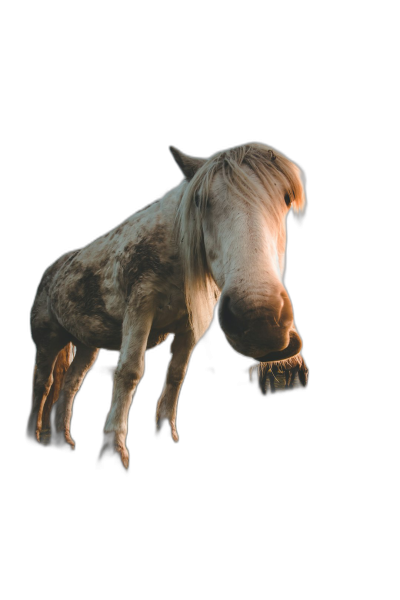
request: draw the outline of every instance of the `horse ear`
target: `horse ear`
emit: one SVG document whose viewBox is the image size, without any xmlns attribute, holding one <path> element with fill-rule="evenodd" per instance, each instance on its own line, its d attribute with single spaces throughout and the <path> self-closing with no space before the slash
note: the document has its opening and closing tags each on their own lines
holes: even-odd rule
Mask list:
<svg viewBox="0 0 400 600">
<path fill-rule="evenodd" d="M 207 159 L 193 157 L 186 155 L 171 145 L 169 148 L 176 162 L 180 168 L 182 172 L 188 181 L 190 181 L 198 170 L 203 166 Z"/>
</svg>

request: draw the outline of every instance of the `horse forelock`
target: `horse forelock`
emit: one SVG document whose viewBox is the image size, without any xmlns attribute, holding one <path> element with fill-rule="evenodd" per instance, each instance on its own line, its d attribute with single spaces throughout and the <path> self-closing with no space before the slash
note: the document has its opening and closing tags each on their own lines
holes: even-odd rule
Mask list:
<svg viewBox="0 0 400 600">
<path fill-rule="evenodd" d="M 196 216 L 201 220 L 207 206 L 207 199 L 210 195 L 212 185 L 216 175 L 220 173 L 227 187 L 232 193 L 232 199 L 238 199 L 269 213 L 280 215 L 285 210 L 280 191 L 289 195 L 293 208 L 297 211 L 304 208 L 305 197 L 299 168 L 283 155 L 267 146 L 257 143 L 253 143 L 236 147 L 216 153 L 205 162 L 188 184 L 181 203 L 181 207 L 186 215 L 193 209 L 193 205 L 197 198 L 197 205 Z M 256 180 L 261 183 L 268 195 L 261 194 Z"/>
<path fill-rule="evenodd" d="M 177 215 L 177 228 L 185 281 L 185 295 L 190 318 L 196 337 L 200 337 L 210 322 L 214 305 L 219 292 L 208 265 L 204 244 L 202 222 L 207 206 L 207 200 L 211 193 L 211 188 L 216 175 L 220 173 L 228 190 L 232 192 L 230 196 L 233 202 L 244 202 L 263 212 L 273 225 L 278 237 L 278 245 L 284 248 L 285 230 L 285 203 L 282 197 L 282 190 L 289 195 L 293 208 L 297 211 L 304 207 L 305 197 L 299 168 L 282 154 L 263 144 L 251 143 L 219 152 L 210 157 L 197 172 L 191 181 L 187 183 L 182 196 Z M 267 194 L 260 194 L 260 181 Z"/>
</svg>

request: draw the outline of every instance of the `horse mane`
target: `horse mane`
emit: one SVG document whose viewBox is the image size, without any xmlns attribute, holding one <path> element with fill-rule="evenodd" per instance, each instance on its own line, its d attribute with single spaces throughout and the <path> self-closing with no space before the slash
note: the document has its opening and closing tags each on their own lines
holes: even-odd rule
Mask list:
<svg viewBox="0 0 400 600">
<path fill-rule="evenodd" d="M 279 230 L 279 236 L 284 238 L 284 219 L 285 205 L 282 198 L 277 199 L 277 185 L 289 195 L 293 207 L 297 212 L 304 207 L 305 197 L 299 168 L 282 154 L 265 145 L 258 143 L 250 143 L 216 153 L 205 162 L 188 183 L 181 199 L 177 214 L 177 224 L 178 242 L 182 259 L 185 283 L 185 296 L 190 322 L 197 340 L 201 337 L 210 324 L 214 307 L 220 292 L 213 278 L 207 262 L 203 236 L 202 222 L 214 177 L 220 172 L 229 190 L 233 192 L 232 201 L 243 201 L 267 213 L 274 221 Z M 259 188 L 252 174 L 256 175 L 267 193 L 260 198 Z"/>
</svg>

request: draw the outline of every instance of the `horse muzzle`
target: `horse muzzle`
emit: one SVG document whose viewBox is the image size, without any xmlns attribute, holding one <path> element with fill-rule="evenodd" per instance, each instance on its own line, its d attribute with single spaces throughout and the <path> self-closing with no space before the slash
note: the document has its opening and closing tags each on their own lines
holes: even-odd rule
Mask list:
<svg viewBox="0 0 400 600">
<path fill-rule="evenodd" d="M 302 341 L 299 335 L 295 330 L 291 330 L 289 336 L 289 342 L 288 346 L 284 349 L 279 351 L 273 351 L 266 354 L 260 357 L 255 358 L 260 362 L 274 362 L 284 360 L 291 358 L 299 353 L 302 347 Z"/>
<path fill-rule="evenodd" d="M 252 357 L 261 362 L 278 361 L 290 358 L 299 353 L 303 344 L 300 337 L 294 328 L 292 307 L 286 292 L 281 292 L 274 300 L 256 310 L 234 302 L 229 295 L 224 294 L 221 300 L 219 310 L 219 319 L 221 327 L 228 341 L 235 350 L 244 355 Z"/>
</svg>

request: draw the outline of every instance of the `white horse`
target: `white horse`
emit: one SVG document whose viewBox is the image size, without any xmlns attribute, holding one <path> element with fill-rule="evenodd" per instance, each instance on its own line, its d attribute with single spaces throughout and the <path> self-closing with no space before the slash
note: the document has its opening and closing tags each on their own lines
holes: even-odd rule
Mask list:
<svg viewBox="0 0 400 600">
<path fill-rule="evenodd" d="M 170 332 L 174 334 L 166 382 L 157 406 L 156 420 L 169 419 L 173 440 L 178 441 L 176 422 L 178 397 L 192 350 L 211 322 L 214 307 L 220 295 L 219 321 L 229 343 L 239 352 L 269 365 L 283 365 L 287 371 L 301 368 L 304 376 L 306 368 L 300 356 L 301 340 L 294 327 L 292 306 L 282 281 L 285 251 L 286 215 L 292 205 L 297 211 L 303 207 L 304 195 L 299 169 L 283 155 L 262 144 L 252 143 L 217 153 L 208 160 L 190 157 L 171 147 L 171 151 L 186 179 L 159 200 L 133 215 L 117 227 L 80 250 L 67 253 L 47 269 L 40 283 L 31 313 L 32 336 L 37 348 L 32 409 L 27 430 L 40 441 L 49 440 L 51 407 L 57 399 L 56 428 L 74 448 L 70 432 L 73 401 L 87 372 L 94 362 L 100 348 L 119 350 L 120 356 L 115 374 L 111 408 L 103 430 L 127 469 L 130 460 L 126 444 L 128 414 L 134 391 L 144 373 L 144 352 L 163 341 Z"/>
</svg>

